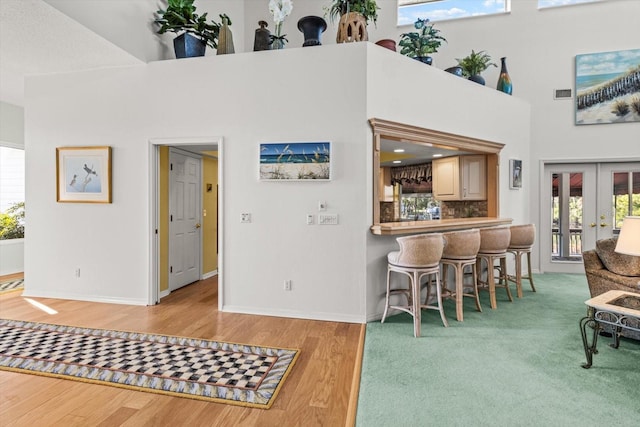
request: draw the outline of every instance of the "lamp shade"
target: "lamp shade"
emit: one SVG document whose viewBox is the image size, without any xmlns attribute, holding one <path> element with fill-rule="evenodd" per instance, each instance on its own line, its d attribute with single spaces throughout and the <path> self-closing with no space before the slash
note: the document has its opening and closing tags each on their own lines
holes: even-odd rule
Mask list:
<svg viewBox="0 0 640 427">
<path fill-rule="evenodd" d="M 628 216 L 624 218 L 621 230 L 616 244 L 615 252 L 629 255 L 640 256 L 640 216 Z"/>
</svg>

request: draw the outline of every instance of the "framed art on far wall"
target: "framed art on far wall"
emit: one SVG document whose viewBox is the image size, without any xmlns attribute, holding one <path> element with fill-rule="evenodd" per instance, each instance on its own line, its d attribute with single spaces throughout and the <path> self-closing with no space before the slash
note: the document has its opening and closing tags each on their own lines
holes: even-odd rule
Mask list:
<svg viewBox="0 0 640 427">
<path fill-rule="evenodd" d="M 522 160 L 510 159 L 510 189 L 520 189 L 522 186 Z"/>
<path fill-rule="evenodd" d="M 331 143 L 327 141 L 318 142 L 294 142 L 260 143 L 259 176 L 261 181 L 329 181 L 331 177 L 331 166 L 332 154 Z"/>
<path fill-rule="evenodd" d="M 112 199 L 111 180 L 111 146 L 96 146 L 92 147 L 56 147 L 56 168 L 57 202 L 83 203 L 111 203 Z"/>
</svg>

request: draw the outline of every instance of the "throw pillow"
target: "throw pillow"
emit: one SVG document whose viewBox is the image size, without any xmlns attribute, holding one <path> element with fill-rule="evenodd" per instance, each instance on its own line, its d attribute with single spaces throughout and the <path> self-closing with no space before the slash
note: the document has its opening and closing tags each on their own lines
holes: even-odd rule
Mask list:
<svg viewBox="0 0 640 427">
<path fill-rule="evenodd" d="M 596 251 L 602 262 L 608 270 L 616 274 L 626 276 L 640 276 L 640 257 L 623 254 L 620 254 L 614 251 L 617 242 L 617 238 L 610 238 L 596 241 Z"/>
</svg>

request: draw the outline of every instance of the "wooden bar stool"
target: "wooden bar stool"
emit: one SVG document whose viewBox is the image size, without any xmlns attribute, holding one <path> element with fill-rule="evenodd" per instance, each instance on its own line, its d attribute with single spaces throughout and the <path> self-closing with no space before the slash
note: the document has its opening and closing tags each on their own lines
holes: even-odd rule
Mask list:
<svg viewBox="0 0 640 427">
<path fill-rule="evenodd" d="M 444 240 L 441 233 L 431 233 L 396 238 L 401 250 L 388 253 L 387 285 L 385 303 L 385 308 L 381 322 L 385 321 L 389 308 L 397 309 L 411 314 L 414 319 L 414 336 L 418 338 L 421 334 L 421 308 L 438 309 L 444 324 L 448 326 L 442 307 L 442 301 L 439 268 L 439 263 L 442 256 L 444 245 Z M 436 306 L 421 303 L 421 280 L 425 275 L 428 279 L 428 286 L 434 283 L 437 293 L 436 298 L 437 302 Z M 409 277 L 409 289 L 403 288 L 391 289 L 390 279 L 392 271 Z M 390 305 L 390 296 L 395 294 L 406 295 L 407 305 Z M 426 296 L 429 297 L 429 289 Z"/>
<path fill-rule="evenodd" d="M 496 287 L 502 288 L 506 289 L 509 301 L 513 301 L 509 286 L 506 270 L 506 263 L 507 251 L 510 241 L 510 227 L 493 227 L 480 230 L 481 241 L 479 251 L 477 257 L 477 268 L 480 268 L 477 281 L 479 289 L 489 290 L 491 309 L 497 309 L 496 292 Z M 486 280 L 482 280 L 483 272 L 482 267 L 483 261 L 487 264 Z M 494 275 L 496 270 L 499 272 L 497 277 Z M 497 260 L 500 265 L 495 265 Z"/>
<path fill-rule="evenodd" d="M 528 280 L 533 292 L 536 292 L 531 272 L 531 253 L 533 245 L 535 241 L 535 235 L 536 231 L 535 224 L 527 224 L 525 225 L 515 225 L 510 227 L 511 238 L 507 251 L 514 254 L 515 258 L 515 275 L 508 275 L 508 280 L 516 284 L 517 295 L 518 299 L 522 297 L 522 279 Z M 522 276 L 522 255 L 527 254 L 527 276 Z"/>
<path fill-rule="evenodd" d="M 444 233 L 444 238 L 446 243 L 440 263 L 442 267 L 443 281 L 443 287 L 447 286 L 447 278 L 449 267 L 453 267 L 453 271 L 455 275 L 455 291 L 451 292 L 443 291 L 443 298 L 452 298 L 456 304 L 456 317 L 458 321 L 463 321 L 463 297 L 474 297 L 477 310 L 481 312 L 482 310 L 479 299 L 477 283 L 477 278 L 476 259 L 480 246 L 481 237 L 479 228 L 468 230 Z M 470 267 L 473 280 L 473 293 L 464 293 L 464 282 L 465 268 Z"/>
</svg>

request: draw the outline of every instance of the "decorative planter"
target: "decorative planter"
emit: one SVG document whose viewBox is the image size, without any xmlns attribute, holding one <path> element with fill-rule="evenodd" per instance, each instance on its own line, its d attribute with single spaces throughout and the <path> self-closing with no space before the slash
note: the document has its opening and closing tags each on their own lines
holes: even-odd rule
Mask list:
<svg viewBox="0 0 640 427">
<path fill-rule="evenodd" d="M 414 57 L 414 59 L 419 61 L 423 63 L 428 65 L 432 65 L 432 57 L 428 56 L 422 56 L 420 57 Z"/>
<path fill-rule="evenodd" d="M 202 40 L 188 33 L 184 33 L 174 39 L 174 47 L 176 58 L 180 58 L 204 56 L 207 44 Z"/>
<path fill-rule="evenodd" d="M 395 52 L 396 50 L 396 43 L 394 40 L 390 39 L 384 39 L 377 41 L 375 44 L 386 48 Z"/>
<path fill-rule="evenodd" d="M 323 18 L 316 16 L 305 16 L 299 20 L 297 25 L 299 30 L 303 33 L 305 40 L 302 47 L 311 46 L 316 46 L 321 45 L 321 34 L 327 29 L 327 23 Z"/>
<path fill-rule="evenodd" d="M 468 79 L 476 83 L 483 85 L 485 85 L 485 79 L 480 75 L 473 75 L 468 78 Z"/>
<path fill-rule="evenodd" d="M 447 72 L 455 75 L 460 77 L 463 76 L 463 71 L 462 67 L 458 66 L 454 66 L 446 69 L 444 70 Z"/>
<path fill-rule="evenodd" d="M 367 23 L 364 15 L 356 12 L 350 12 L 342 15 L 338 24 L 338 31 L 336 41 L 338 43 L 368 41 Z"/>
</svg>

